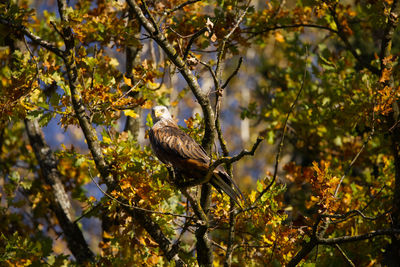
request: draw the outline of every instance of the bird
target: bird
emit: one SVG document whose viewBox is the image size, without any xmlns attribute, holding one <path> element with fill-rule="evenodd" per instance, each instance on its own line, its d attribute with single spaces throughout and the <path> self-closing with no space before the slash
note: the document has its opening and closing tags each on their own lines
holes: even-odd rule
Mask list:
<svg viewBox="0 0 400 267">
<path fill-rule="evenodd" d="M 185 180 L 188 186 L 193 186 L 209 182 L 219 192 L 224 191 L 241 209 L 240 199 L 244 199 L 243 195 L 239 188 L 232 178 L 228 175 L 221 165 L 214 169 L 209 181 L 205 180 L 210 166 L 211 160 L 202 146 L 198 144 L 195 140 L 186 133 L 180 129 L 172 117 L 168 109 L 164 106 L 154 106 L 151 113 L 153 124 L 149 131 L 149 139 L 151 147 L 153 151 L 159 160 L 168 166 L 172 167 L 177 174 L 175 184 L 179 187 L 185 187 Z"/>
</svg>

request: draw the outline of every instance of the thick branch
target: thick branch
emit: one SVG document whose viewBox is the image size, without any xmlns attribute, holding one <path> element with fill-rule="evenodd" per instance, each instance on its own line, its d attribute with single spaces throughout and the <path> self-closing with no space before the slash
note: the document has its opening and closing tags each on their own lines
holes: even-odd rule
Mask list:
<svg viewBox="0 0 400 267">
<path fill-rule="evenodd" d="M 152 39 L 154 39 L 163 50 L 169 58 L 179 70 L 182 75 L 188 84 L 191 90 L 195 96 L 201 107 L 204 115 L 205 127 L 205 134 L 203 139 L 202 144 L 206 151 L 210 151 L 214 139 L 215 133 L 214 118 L 214 114 L 210 104 L 210 101 L 207 94 L 203 92 L 198 83 L 196 78 L 175 49 L 173 47 L 162 33 L 157 31 L 149 20 L 145 16 L 136 1 L 132 0 L 126 0 L 129 6 L 135 14 L 141 24 L 150 35 Z"/>
<path fill-rule="evenodd" d="M 61 181 L 61 175 L 57 168 L 57 160 L 47 144 L 37 121 L 33 121 L 25 120 L 26 131 L 31 145 L 33 149 L 40 167 L 45 183 L 50 186 L 53 200 L 50 204 L 50 207 L 54 212 L 63 231 L 68 247 L 78 262 L 82 264 L 83 263 L 94 261 L 94 255 L 88 246 L 79 227 L 73 221 L 70 201 L 68 196 Z M 12 37 L 9 44 L 11 50 L 30 51 L 26 43 L 23 35 L 17 33 L 14 40 Z M 18 67 L 12 64 L 11 64 L 12 69 Z"/>
<path fill-rule="evenodd" d="M 400 10 L 400 5 L 399 5 L 397 0 L 394 0 L 392 4 L 390 12 L 387 23 L 385 28 L 384 33 L 382 40 L 381 47 L 380 59 L 381 63 L 381 70 L 382 72 L 385 67 L 383 59 L 391 55 L 391 50 L 393 35 L 397 26 L 399 20 Z"/>
<path fill-rule="evenodd" d="M 14 24 L 7 20 L 1 17 L 0 18 L 0 24 L 2 24 L 12 28 L 17 31 L 19 31 L 22 33 L 30 39 L 36 44 L 41 46 L 52 52 L 58 56 L 62 57 L 63 55 L 63 51 L 59 49 L 54 45 L 29 31 L 26 27 L 22 25 L 18 25 Z"/>
<path fill-rule="evenodd" d="M 78 83 L 78 71 L 74 57 L 75 50 L 74 39 L 71 28 L 68 26 L 64 26 L 63 31 L 64 39 L 66 48 L 64 60 L 67 71 L 68 80 L 71 93 L 72 101 L 74 110 L 77 117 L 94 160 L 102 178 L 106 183 L 108 188 L 114 188 L 116 183 L 116 182 L 109 172 L 109 167 L 105 160 L 101 150 L 100 144 L 97 138 L 95 129 L 91 125 L 89 118 L 85 111 L 85 106 L 82 100 L 80 93 L 77 89 Z M 158 224 L 155 223 L 145 211 L 137 210 L 138 209 L 133 210 L 125 207 L 126 211 L 141 225 L 158 244 L 166 256 L 168 260 L 173 259 L 177 266 L 183 266 L 184 262 L 180 259 L 175 250 L 171 252 L 172 246 L 171 241 L 164 235 Z M 66 0 L 58 0 L 58 4 L 61 20 L 64 22 L 68 22 L 68 17 L 64 14 L 67 7 Z"/>
<path fill-rule="evenodd" d="M 71 204 L 60 179 L 61 175 L 58 170 L 56 158 L 46 143 L 37 121 L 31 121 L 25 120 L 26 130 L 32 147 L 34 151 L 42 172 L 45 182 L 51 186 L 54 197 L 54 203 L 51 203 L 51 207 L 55 214 L 62 229 L 67 242 L 68 247 L 79 263 L 82 263 L 94 260 L 94 255 L 88 246 L 78 225 L 73 222 L 71 211 Z"/>
<path fill-rule="evenodd" d="M 214 114 L 207 94 L 203 92 L 198 83 L 196 78 L 184 61 L 162 33 L 155 29 L 153 25 L 145 16 L 136 1 L 132 0 L 126 0 L 129 6 L 141 24 L 150 35 L 152 39 L 156 41 L 176 67 L 177 67 L 187 83 L 192 92 L 195 96 L 201 107 L 204 115 L 205 129 L 205 134 L 201 144 L 209 154 L 210 153 L 215 136 Z M 212 254 L 211 243 L 208 237 L 208 226 L 202 226 L 197 229 L 196 234 L 197 242 L 196 246 L 198 255 L 197 256 L 199 265 L 209 266 L 212 265 Z M 201 198 L 200 202 L 203 210 L 207 215 L 208 208 L 210 203 L 210 198 L 211 188 L 209 184 L 203 184 L 202 188 Z"/>
<path fill-rule="evenodd" d="M 326 245 L 339 244 L 347 243 L 351 242 L 360 241 L 373 238 L 373 237 L 385 235 L 391 235 L 398 234 L 400 233 L 400 229 L 384 229 L 380 230 L 372 231 L 370 232 L 365 234 L 353 236 L 345 236 L 334 238 L 327 239 L 323 238 L 318 238 L 317 242 L 320 244 Z"/>
<path fill-rule="evenodd" d="M 287 267 L 294 267 L 298 265 L 302 259 L 304 259 L 314 248 L 317 244 L 317 243 L 316 239 L 311 239 L 309 242 L 304 245 L 303 246 L 301 250 L 293 257 L 287 265 Z"/>
</svg>

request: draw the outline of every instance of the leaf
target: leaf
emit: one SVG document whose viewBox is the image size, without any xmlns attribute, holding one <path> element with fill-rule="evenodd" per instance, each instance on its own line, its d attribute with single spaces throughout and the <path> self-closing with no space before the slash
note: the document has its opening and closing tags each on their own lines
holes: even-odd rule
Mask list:
<svg viewBox="0 0 400 267">
<path fill-rule="evenodd" d="M 82 60 L 91 68 L 97 67 L 96 66 L 98 63 L 97 59 L 93 57 L 86 57 Z"/>
<path fill-rule="evenodd" d="M 123 77 L 124 83 L 130 87 L 132 87 L 131 79 L 126 77 L 125 74 Z"/>
<path fill-rule="evenodd" d="M 262 181 L 261 183 L 258 179 L 257 182 L 257 191 L 261 193 L 263 191 L 264 187 L 262 183 Z"/>
<path fill-rule="evenodd" d="M 19 172 L 15 171 L 14 171 L 9 175 L 9 179 L 14 182 L 19 182 L 20 178 L 20 176 Z"/>
<path fill-rule="evenodd" d="M 119 65 L 119 61 L 115 58 L 112 58 L 109 63 L 111 66 L 116 67 Z"/>
<path fill-rule="evenodd" d="M 140 116 L 132 110 L 124 110 L 125 117 L 126 116 L 128 116 L 133 118 L 137 118 Z"/>
<path fill-rule="evenodd" d="M 277 31 L 275 32 L 275 36 L 274 36 L 276 41 L 281 43 L 285 42 L 285 40 L 282 34 Z"/>
<path fill-rule="evenodd" d="M 392 69 L 384 68 L 381 75 L 379 82 L 383 83 L 389 80 L 390 80 L 391 72 L 392 74 Z"/>
<path fill-rule="evenodd" d="M 46 112 L 48 113 L 44 113 L 43 116 L 41 116 L 39 120 L 39 124 L 41 127 L 46 126 L 47 126 L 50 121 L 53 117 L 53 113 L 51 112 Z"/>
</svg>

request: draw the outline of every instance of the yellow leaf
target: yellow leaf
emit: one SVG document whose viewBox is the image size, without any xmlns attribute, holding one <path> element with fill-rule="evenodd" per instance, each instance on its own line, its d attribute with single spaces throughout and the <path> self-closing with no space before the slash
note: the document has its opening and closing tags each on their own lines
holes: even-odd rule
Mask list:
<svg viewBox="0 0 400 267">
<path fill-rule="evenodd" d="M 133 118 L 137 118 L 140 116 L 132 110 L 125 110 L 124 112 L 125 116 L 129 116 Z"/>
<path fill-rule="evenodd" d="M 157 83 L 156 83 L 149 81 L 150 82 L 146 82 L 148 83 L 146 84 L 149 89 L 153 90 L 157 89 L 160 85 Z"/>
<path fill-rule="evenodd" d="M 151 101 L 146 101 L 142 106 L 142 108 L 146 109 L 150 109 L 153 105 Z"/>
<path fill-rule="evenodd" d="M 283 35 L 278 32 L 275 32 L 275 40 L 278 42 L 283 43 L 285 41 Z"/>
<path fill-rule="evenodd" d="M 111 139 L 109 137 L 105 136 L 103 136 L 103 142 L 108 144 L 111 143 Z"/>
<path fill-rule="evenodd" d="M 103 238 L 111 239 L 114 237 L 105 231 L 103 233 Z"/>
<path fill-rule="evenodd" d="M 35 108 L 34 106 L 24 101 L 26 99 L 23 97 L 22 96 L 19 100 L 21 106 L 25 108 L 27 110 L 34 110 Z"/>
<path fill-rule="evenodd" d="M 112 57 L 109 63 L 111 66 L 116 67 L 120 64 L 119 63 L 117 59 L 113 58 Z"/>
<path fill-rule="evenodd" d="M 132 79 L 128 78 L 124 75 L 123 77 L 124 81 L 125 84 L 131 87 L 132 87 L 131 80 Z"/>
</svg>

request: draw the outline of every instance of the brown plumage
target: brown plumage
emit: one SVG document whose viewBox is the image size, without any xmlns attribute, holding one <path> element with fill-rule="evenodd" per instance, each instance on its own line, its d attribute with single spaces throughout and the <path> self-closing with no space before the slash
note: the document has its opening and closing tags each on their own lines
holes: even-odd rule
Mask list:
<svg viewBox="0 0 400 267">
<path fill-rule="evenodd" d="M 210 182 L 219 192 L 223 191 L 235 201 L 238 206 L 241 206 L 239 201 L 243 196 L 237 185 L 225 171 L 222 166 L 218 166 L 214 171 L 209 181 L 205 181 L 206 176 L 210 165 L 210 158 L 199 144 L 177 126 L 166 107 L 162 106 L 155 106 L 152 111 L 153 122 L 155 122 L 149 133 L 149 137 L 152 148 L 157 157 L 164 163 L 173 167 L 175 171 L 179 174 L 178 178 L 185 181 L 176 181 L 176 185 L 198 185 L 206 182 Z"/>
</svg>

